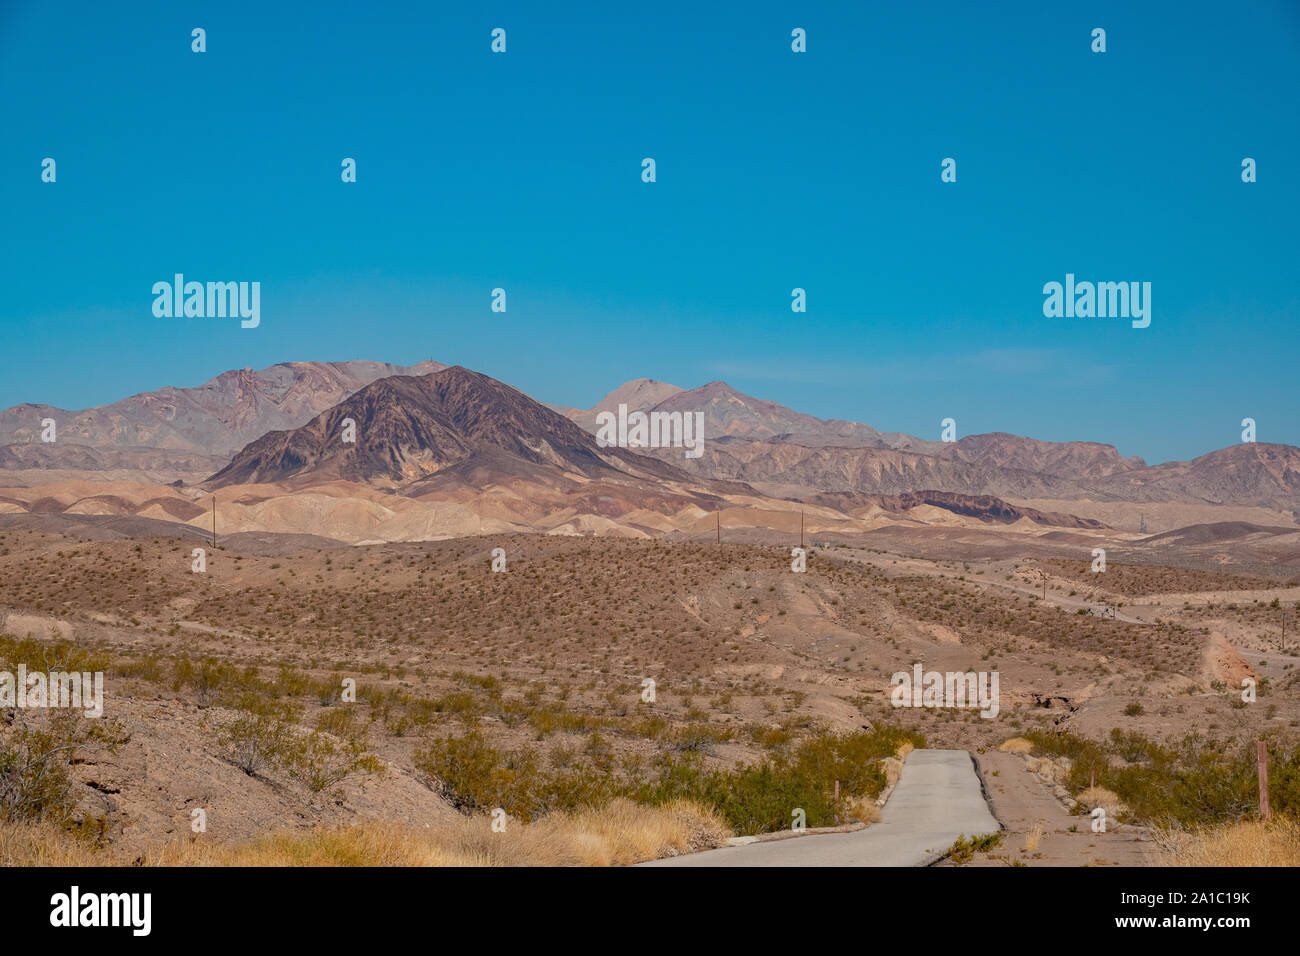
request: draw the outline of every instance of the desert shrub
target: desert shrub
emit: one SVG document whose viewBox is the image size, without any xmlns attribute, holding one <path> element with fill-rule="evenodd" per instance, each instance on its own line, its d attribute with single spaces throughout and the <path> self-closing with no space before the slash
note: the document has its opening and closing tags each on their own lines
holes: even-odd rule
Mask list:
<svg viewBox="0 0 1300 956">
<path fill-rule="evenodd" d="M 308 676 L 290 666 L 283 664 L 279 666 L 275 687 L 278 693 L 293 697 L 304 695 L 312 689 L 312 681 Z"/>
<path fill-rule="evenodd" d="M 803 809 L 808 827 L 835 825 L 837 821 L 833 792 L 819 781 L 809 779 L 785 759 L 777 758 L 727 771 L 706 772 L 701 768 L 699 757 L 694 754 L 664 762 L 659 779 L 650 795 L 650 802 L 658 803 L 683 797 L 697 799 L 716 808 L 739 834 L 746 835 L 789 829 L 796 809 Z"/>
<path fill-rule="evenodd" d="M 469 692 L 453 692 L 442 696 L 433 701 L 431 705 L 434 712 L 439 713 L 447 713 L 461 715 L 473 715 L 479 712 L 480 708 L 473 694 Z"/>
<path fill-rule="evenodd" d="M 485 812 L 499 807 L 526 821 L 553 812 L 570 812 L 604 805 L 618 797 L 631 797 L 642 803 L 658 805 L 685 798 L 717 809 L 738 833 L 758 833 L 789 828 L 794 809 L 804 809 L 808 826 L 833 825 L 864 814 L 852 810 L 863 800 L 877 797 L 888 781 L 879 763 L 905 745 L 924 745 L 923 737 L 888 728 L 846 735 L 823 734 L 810 738 L 788 753 L 735 769 L 707 769 L 704 752 L 709 744 L 728 735 L 726 729 L 696 725 L 663 736 L 666 750 L 655 763 L 652 779 L 640 779 L 642 766 L 616 766 L 610 748 L 597 728 L 591 730 L 581 753 L 564 747 L 543 762 L 533 750 L 505 751 L 490 745 L 478 729 L 434 741 L 414 755 L 415 765 L 430 777 L 439 793 L 463 813 Z M 546 707 L 545 712 L 561 720 L 564 712 Z M 840 801 L 835 800 L 834 783 L 840 781 Z"/>
<path fill-rule="evenodd" d="M 1131 763 L 1137 762 L 1154 757 L 1158 759 L 1163 756 L 1163 750 L 1155 745 L 1140 733 L 1123 731 L 1118 728 L 1112 728 L 1110 735 L 1110 750 L 1124 760 Z"/>
<path fill-rule="evenodd" d="M 750 736 L 754 743 L 768 750 L 773 750 L 784 747 L 794 739 L 794 735 L 787 729 L 768 725 L 756 725 L 750 725 L 749 732 Z"/>
<path fill-rule="evenodd" d="M 688 724 L 667 733 L 664 738 L 674 750 L 681 752 L 695 752 L 710 753 L 716 744 L 731 739 L 735 732 L 729 728 L 715 726 L 702 722 Z"/>
<path fill-rule="evenodd" d="M 153 655 L 142 658 L 118 662 L 113 669 L 114 673 L 121 677 L 142 679 L 154 683 L 161 683 L 163 679 L 163 670 L 159 658 Z"/>
<path fill-rule="evenodd" d="M 21 638 L 0 634 L 0 664 L 7 665 L 5 669 L 15 672 L 21 663 L 30 671 L 51 671 L 55 670 L 93 672 L 110 670 L 111 659 L 106 652 L 98 650 L 87 650 L 67 641 L 43 642 L 31 637 Z"/>
<path fill-rule="evenodd" d="M 971 861 L 976 852 L 987 852 L 1000 844 L 1002 837 L 1000 832 L 966 838 L 964 834 L 960 835 L 949 849 L 949 854 L 955 865 L 962 865 Z"/>
<path fill-rule="evenodd" d="M 71 787 L 68 770 L 71 747 L 66 734 L 49 729 L 36 729 L 20 726 L 12 730 L 0 744 L 0 819 L 9 822 L 20 819 L 63 818 L 70 815 L 72 810 Z"/>
<path fill-rule="evenodd" d="M 1208 826 L 1243 820 L 1258 811 L 1258 783 L 1255 744 L 1249 743 L 1231 745 L 1194 732 L 1178 741 L 1161 745 L 1137 733 L 1115 730 L 1104 743 L 1066 733 L 1029 732 L 1025 736 L 1034 744 L 1036 752 L 1066 757 L 1071 761 L 1062 783 L 1077 797 L 1094 784 L 1112 791 L 1127 806 L 1129 819 L 1161 826 Z M 1275 812 L 1293 816 L 1300 815 L 1300 744 L 1272 740 L 1268 747 L 1270 756 L 1269 787 L 1270 802 Z"/>
<path fill-rule="evenodd" d="M 863 798 L 876 798 L 888 782 L 880 763 L 906 743 L 923 746 L 923 737 L 887 727 L 845 735 L 821 734 L 804 740 L 790 753 L 779 753 L 760 762 L 734 769 L 707 771 L 699 753 L 670 754 L 660 759 L 658 779 L 639 788 L 636 796 L 645 802 L 659 803 L 675 799 L 690 799 L 716 808 L 738 834 L 753 834 L 790 828 L 795 809 L 803 809 L 808 827 L 834 826 L 849 816 L 848 805 Z M 834 783 L 840 781 L 840 801 L 835 800 Z"/>
<path fill-rule="evenodd" d="M 512 816 L 528 821 L 549 813 L 602 806 L 625 791 L 613 771 L 607 747 L 596 733 L 589 738 L 585 755 L 570 754 L 562 764 L 544 768 L 533 750 L 501 751 L 489 745 L 478 730 L 435 741 L 414 756 L 416 766 L 435 780 L 435 789 L 456 808 L 467 813 L 488 811 L 500 807 Z"/>
<path fill-rule="evenodd" d="M 10 823 L 26 820 L 47 820 L 69 828 L 77 824 L 74 788 L 67 769 L 79 758 L 77 753 L 90 749 L 104 749 L 114 753 L 129 737 L 115 721 L 88 720 L 72 712 L 54 711 L 38 723 L 29 723 L 15 715 L 0 732 L 0 821 Z"/>
<path fill-rule="evenodd" d="M 320 712 L 316 719 L 316 726 L 318 730 L 346 739 L 364 739 L 366 731 L 357 715 L 357 709 L 350 707 L 328 708 Z"/>
<path fill-rule="evenodd" d="M 187 687 L 194 691 L 198 704 L 202 707 L 210 706 L 217 701 L 220 695 L 236 693 L 234 689 L 241 683 L 241 676 L 237 669 L 231 665 L 210 657 L 205 658 L 196 664 L 187 657 L 181 657 L 173 660 L 173 687 L 178 690 Z"/>
<path fill-rule="evenodd" d="M 627 729 L 632 735 L 652 740 L 658 740 L 664 737 L 670 730 L 671 724 L 667 719 L 656 714 L 633 720 L 628 725 Z"/>
<path fill-rule="evenodd" d="M 218 729 L 217 737 L 228 758 L 250 776 L 263 769 L 289 766 L 294 759 L 296 742 L 293 725 L 297 715 L 296 710 L 291 704 L 267 700 L 251 692 L 246 692 L 240 701 L 236 716 Z"/>
<path fill-rule="evenodd" d="M 330 706 L 340 702 L 343 689 L 343 677 L 342 673 L 334 672 L 330 677 L 322 679 L 307 678 L 307 692 L 314 696 L 321 706 Z"/>
<path fill-rule="evenodd" d="M 518 809 L 527 802 L 520 793 L 528 784 L 526 778 L 537 773 L 538 767 L 530 751 L 519 754 L 504 753 L 491 746 L 477 729 L 463 734 L 433 741 L 429 747 L 414 754 L 414 765 L 434 779 L 436 788 L 451 805 L 464 812 L 479 812 L 502 807 L 509 813 L 522 816 Z"/>
<path fill-rule="evenodd" d="M 315 794 L 337 786 L 349 777 L 359 773 L 377 773 L 383 770 L 382 764 L 373 754 L 367 753 L 365 742 L 355 737 L 342 739 L 317 731 L 311 731 L 286 744 L 284 762 L 291 776 L 300 781 Z"/>
<path fill-rule="evenodd" d="M 924 737 L 891 727 L 881 727 L 871 731 L 861 731 L 845 735 L 823 734 L 802 741 L 795 750 L 794 761 L 802 774 L 812 779 L 833 782 L 839 780 L 842 794 L 877 797 L 886 785 L 885 775 L 879 764 L 883 758 L 892 757 L 902 745 L 924 746 Z"/>
</svg>

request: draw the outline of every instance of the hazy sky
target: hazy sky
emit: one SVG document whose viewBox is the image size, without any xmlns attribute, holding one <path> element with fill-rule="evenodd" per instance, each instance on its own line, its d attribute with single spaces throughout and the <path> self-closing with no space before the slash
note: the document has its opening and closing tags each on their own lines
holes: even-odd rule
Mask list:
<svg viewBox="0 0 1300 956">
<path fill-rule="evenodd" d="M 690 388 L 715 379 L 810 413 L 938 439 L 941 418 L 955 417 L 959 435 L 999 430 L 1053 440 L 1100 440 L 1153 461 L 1190 457 L 1239 441 L 1243 417 L 1257 420 L 1259 440 L 1300 444 L 1300 237 L 1300 4 L 1293 3 L 653 3 L 412 4 L 400 15 L 379 4 L 0 3 L 0 279 L 0 408 L 28 400 L 79 409 L 165 385 L 195 385 L 226 369 L 292 360 L 435 360 L 479 369 L 548 402 L 587 406 L 627 378 L 649 376 Z M 1044 318 L 1042 286 L 1069 273 L 1081 280 L 1151 282 L 1152 324 L 1137 330 L 1124 318 Z M 155 318 L 151 287 L 179 272 L 189 280 L 261 282 L 261 326 L 243 330 L 236 318 Z M 490 52 L 492 28 L 507 29 L 507 53 Z M 191 28 L 207 29 L 207 53 L 191 52 Z M 358 182 L 340 182 L 342 158 L 356 158 Z M 1241 182 L 1242 158 L 1258 161 L 1258 183 Z M 506 289 L 508 312 L 489 311 L 492 288 Z M 792 288 L 807 289 L 807 313 L 791 313 Z M 939 181 L 944 157 L 957 160 L 957 183 Z M 641 182 L 642 158 L 656 159 L 657 183 Z M 793 28 L 807 30 L 807 53 L 790 51 Z M 1091 53 L 1093 27 L 1106 29 L 1107 52 Z M 57 182 L 41 182 L 43 158 L 56 159 Z"/>
</svg>

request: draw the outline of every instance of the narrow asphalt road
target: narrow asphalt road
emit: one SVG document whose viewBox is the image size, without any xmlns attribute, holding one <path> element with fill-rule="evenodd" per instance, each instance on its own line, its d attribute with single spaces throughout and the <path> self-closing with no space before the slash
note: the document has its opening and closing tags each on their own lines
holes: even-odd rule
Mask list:
<svg viewBox="0 0 1300 956">
<path fill-rule="evenodd" d="M 863 830 L 849 833 L 821 834 L 723 848 L 654 861 L 641 865 L 656 866 L 922 866 L 941 858 L 958 837 L 993 833 L 1000 829 L 985 800 L 970 753 L 963 750 L 920 750 L 910 752 L 898 783 L 882 811 L 882 820 Z"/>
</svg>

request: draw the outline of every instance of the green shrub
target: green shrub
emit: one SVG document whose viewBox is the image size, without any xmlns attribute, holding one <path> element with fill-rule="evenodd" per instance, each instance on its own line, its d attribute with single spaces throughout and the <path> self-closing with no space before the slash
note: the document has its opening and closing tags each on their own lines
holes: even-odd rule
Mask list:
<svg viewBox="0 0 1300 956">
<path fill-rule="evenodd" d="M 218 729 L 217 736 L 229 759 L 248 775 L 255 775 L 259 770 L 286 766 L 292 762 L 296 740 L 292 727 L 297 715 L 294 707 L 286 703 L 269 701 L 251 692 L 246 692 L 241 699 L 236 717 Z"/>
<path fill-rule="evenodd" d="M 314 794 L 336 786 L 349 777 L 358 773 L 377 773 L 382 771 L 382 764 L 374 755 L 367 753 L 364 741 L 355 738 L 342 740 L 318 731 L 311 731 L 287 744 L 284 762 L 291 776 L 305 784 Z"/>
<path fill-rule="evenodd" d="M 1034 744 L 1036 753 L 1068 758 L 1071 762 L 1063 783 L 1075 795 L 1095 783 L 1112 791 L 1127 805 L 1132 820 L 1157 825 L 1206 826 L 1246 819 L 1258 811 L 1258 781 L 1254 743 L 1232 745 L 1192 732 L 1176 742 L 1162 745 L 1135 733 L 1114 729 L 1105 743 L 1064 733 L 1027 732 L 1024 736 Z M 1300 743 L 1270 740 L 1269 796 L 1273 811 L 1288 815 L 1300 815 Z"/>
<path fill-rule="evenodd" d="M 38 724 L 29 724 L 17 717 L 0 734 L 0 822 L 47 819 L 86 835 L 91 832 L 78 825 L 73 786 L 67 769 L 80 759 L 79 753 L 89 749 L 103 749 L 114 753 L 129 737 L 117 722 L 86 719 L 69 711 L 54 711 Z"/>
<path fill-rule="evenodd" d="M 960 835 L 949 849 L 949 855 L 956 865 L 963 865 L 973 859 L 976 852 L 987 852 L 1000 844 L 1002 837 L 1001 831 L 967 839 L 964 834 Z"/>
</svg>

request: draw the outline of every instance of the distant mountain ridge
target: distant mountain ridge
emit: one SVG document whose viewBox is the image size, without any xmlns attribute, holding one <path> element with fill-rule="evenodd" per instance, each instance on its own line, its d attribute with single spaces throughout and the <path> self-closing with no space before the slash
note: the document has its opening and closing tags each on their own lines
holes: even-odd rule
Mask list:
<svg viewBox="0 0 1300 956">
<path fill-rule="evenodd" d="M 41 419 L 54 418 L 57 429 L 57 444 L 86 446 L 105 449 L 146 448 L 228 457 L 271 429 L 296 428 L 374 380 L 397 374 L 419 374 L 447 367 L 432 360 L 408 367 L 366 360 L 338 362 L 284 362 L 256 371 L 250 368 L 227 371 L 196 387 L 168 387 L 135 395 L 104 406 L 71 411 L 44 404 L 24 404 L 0 410 L 0 445 L 40 443 Z"/>
<path fill-rule="evenodd" d="M 569 409 L 567 414 L 589 431 L 596 431 L 596 414 L 601 411 L 616 411 L 620 402 L 626 403 L 630 410 L 669 412 L 703 412 L 706 439 L 730 437 L 763 440 L 779 437 L 819 444 L 827 443 L 855 447 L 899 448 L 932 451 L 942 445 L 899 433 L 886 433 L 862 423 L 839 420 L 825 420 L 790 409 L 777 403 L 743 394 L 724 382 L 715 381 L 693 389 L 685 389 L 648 379 L 634 379 L 617 388 L 589 410 Z"/>
<path fill-rule="evenodd" d="M 1237 444 L 1188 461 L 1149 466 L 1139 457 L 1122 457 L 1112 445 L 1086 441 L 1049 442 L 1003 433 L 966 436 L 955 442 L 930 441 L 846 420 L 824 420 L 740 392 L 721 381 L 690 389 L 643 377 L 616 387 L 590 410 L 542 405 L 505 384 L 460 368 L 433 397 L 409 381 L 448 370 L 434 360 L 407 367 L 357 359 L 349 362 L 286 362 L 260 370 L 231 370 L 195 388 L 170 387 L 79 412 L 28 403 L 0 411 L 0 470 L 15 472 L 13 484 L 40 483 L 43 471 L 88 475 L 136 471 L 166 480 L 274 481 L 312 477 L 433 485 L 454 479 L 470 487 L 493 476 L 550 468 L 552 476 L 637 475 L 639 480 L 742 483 L 769 495 L 797 499 L 829 493 L 899 495 L 923 491 L 998 498 L 1264 505 L 1290 511 L 1300 509 L 1300 448 L 1263 443 Z M 599 448 L 592 439 L 599 411 L 616 412 L 620 403 L 635 411 L 704 415 L 704 454 L 692 460 L 678 448 Z M 361 425 L 358 446 L 335 449 L 332 436 L 348 416 Z M 41 419 L 56 419 L 58 443 L 40 442 Z M 349 400 L 382 381 L 359 405 Z"/>
<path fill-rule="evenodd" d="M 689 480 L 689 476 L 669 464 L 619 448 L 599 448 L 593 436 L 568 419 L 502 382 L 458 366 L 418 376 L 395 375 L 372 383 L 297 429 L 269 432 L 242 449 L 227 466 L 208 480 L 213 487 L 235 484 L 281 482 L 305 475 L 316 481 L 333 479 L 400 484 L 416 482 L 457 466 L 463 469 L 485 464 L 494 475 L 531 477 L 538 469 L 590 479 L 619 477 L 649 480 Z M 353 422 L 355 443 L 343 442 L 345 425 Z"/>
<path fill-rule="evenodd" d="M 821 419 L 742 394 L 721 381 L 690 390 L 667 386 L 667 396 L 651 404 L 657 393 L 644 387 L 653 380 L 635 379 L 614 391 L 590 410 L 568 410 L 569 416 L 594 431 L 596 411 L 612 410 L 621 397 L 634 396 L 642 400 L 644 412 L 704 412 L 706 448 L 701 458 L 683 461 L 675 449 L 643 449 L 702 477 L 748 482 L 773 493 L 799 496 L 817 492 L 902 494 L 933 488 L 968 495 L 1133 501 L 1181 500 L 1214 503 L 1249 503 L 1291 508 L 1300 507 L 1300 448 L 1255 442 L 1221 449 L 1191 461 L 1149 466 L 1140 456 L 1122 457 L 1113 445 L 1089 441 L 1048 442 L 1004 433 L 969 435 L 954 442 L 929 441 L 900 433 L 886 433 L 862 423 Z"/>
</svg>

